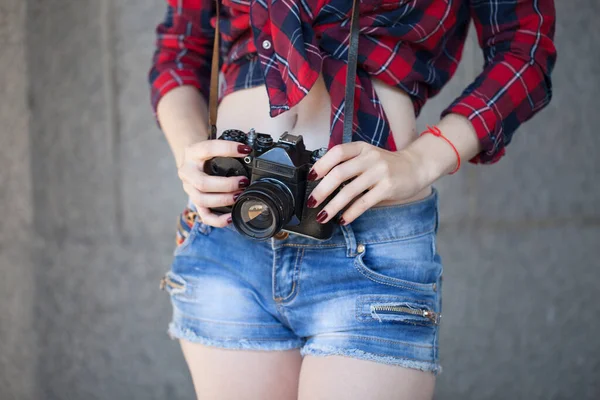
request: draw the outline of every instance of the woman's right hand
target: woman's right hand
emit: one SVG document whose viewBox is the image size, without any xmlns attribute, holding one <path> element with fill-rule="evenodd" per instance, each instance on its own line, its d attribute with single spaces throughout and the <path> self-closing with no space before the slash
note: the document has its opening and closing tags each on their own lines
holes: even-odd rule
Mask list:
<svg viewBox="0 0 600 400">
<path fill-rule="evenodd" d="M 203 223 L 215 227 L 223 227 L 231 223 L 231 214 L 215 215 L 209 208 L 228 206 L 232 205 L 240 194 L 250 183 L 247 177 L 224 177 L 207 175 L 204 171 L 205 162 L 215 157 L 235 157 L 239 158 L 248 155 L 251 151 L 250 147 L 236 142 L 221 140 L 205 140 L 186 147 L 183 155 L 183 159 L 178 168 L 178 175 L 182 182 L 184 189 L 197 209 L 198 214 Z"/>
</svg>

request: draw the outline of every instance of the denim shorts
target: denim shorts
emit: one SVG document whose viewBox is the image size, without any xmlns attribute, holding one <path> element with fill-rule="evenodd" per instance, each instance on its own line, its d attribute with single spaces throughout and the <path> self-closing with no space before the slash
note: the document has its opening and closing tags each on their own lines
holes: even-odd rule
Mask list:
<svg viewBox="0 0 600 400">
<path fill-rule="evenodd" d="M 402 205 L 372 208 L 347 226 L 337 226 L 331 239 L 320 241 L 292 234 L 262 242 L 252 241 L 237 233 L 233 227 L 216 228 L 203 224 L 196 216 L 191 204 L 181 216 L 178 242 L 171 267 L 161 281 L 161 287 L 170 294 L 173 312 L 168 331 L 170 337 L 222 348 L 272 351 L 299 348 L 302 355 L 326 356 L 338 355 L 439 373 L 441 369 L 438 362 L 438 332 L 441 309 L 442 264 L 436 249 L 436 238 L 438 222 L 438 192 L 434 189 L 426 199 Z"/>
</svg>

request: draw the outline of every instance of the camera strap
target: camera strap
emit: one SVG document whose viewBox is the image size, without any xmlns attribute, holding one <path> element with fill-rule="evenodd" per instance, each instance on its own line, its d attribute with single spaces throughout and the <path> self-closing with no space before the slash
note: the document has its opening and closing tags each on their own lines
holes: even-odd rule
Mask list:
<svg viewBox="0 0 600 400">
<path fill-rule="evenodd" d="M 357 68 L 359 32 L 358 19 L 359 9 L 358 4 L 359 0 L 353 0 L 353 4 L 351 13 L 350 32 L 345 92 L 343 130 L 343 143 L 348 143 L 352 141 L 356 72 Z M 216 124 L 217 118 L 218 86 L 218 81 L 220 66 L 220 50 L 219 46 L 220 32 L 220 0 L 215 0 L 216 6 L 216 21 L 212 60 L 211 71 L 209 99 L 209 139 L 215 139 L 217 132 Z"/>
</svg>

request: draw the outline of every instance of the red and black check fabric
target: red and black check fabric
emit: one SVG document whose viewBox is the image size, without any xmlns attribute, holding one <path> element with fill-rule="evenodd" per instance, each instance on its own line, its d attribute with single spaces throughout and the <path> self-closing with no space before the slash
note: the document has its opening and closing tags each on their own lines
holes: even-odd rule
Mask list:
<svg viewBox="0 0 600 400">
<path fill-rule="evenodd" d="M 455 73 L 461 56 L 470 21 L 473 19 L 484 56 L 484 69 L 476 79 L 442 114 L 455 113 L 465 116 L 472 122 L 484 149 L 472 162 L 491 163 L 499 160 L 517 128 L 550 102 L 552 92 L 550 77 L 556 58 L 554 42 L 555 12 L 553 0 L 360 0 L 360 33 L 353 140 L 361 140 L 392 151 L 396 149 L 387 119 L 371 82 L 372 76 L 411 95 L 416 116 L 428 98 L 436 95 Z M 288 110 L 305 97 L 321 72 L 332 101 L 330 147 L 342 142 L 345 79 L 352 0 L 222 0 L 221 17 L 222 97 L 236 90 L 265 84 L 270 101 L 270 115 L 274 117 Z M 154 111 L 161 97 L 170 90 L 181 85 L 193 85 L 208 99 L 215 16 L 214 0 L 168 0 L 166 18 L 157 27 L 157 47 L 149 75 Z"/>
</svg>

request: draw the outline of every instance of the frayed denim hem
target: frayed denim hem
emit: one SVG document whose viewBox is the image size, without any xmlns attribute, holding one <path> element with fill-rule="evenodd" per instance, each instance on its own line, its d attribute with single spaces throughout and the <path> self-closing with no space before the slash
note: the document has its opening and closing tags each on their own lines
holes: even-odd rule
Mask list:
<svg viewBox="0 0 600 400">
<path fill-rule="evenodd" d="M 181 339 L 194 343 L 198 343 L 208 346 L 226 349 L 245 350 L 272 351 L 279 351 L 288 350 L 296 348 L 301 348 L 304 342 L 300 340 L 264 339 L 225 338 L 211 338 L 200 336 L 188 329 L 178 327 L 171 323 L 167 333 L 172 340 Z"/>
<path fill-rule="evenodd" d="M 382 356 L 356 349 L 346 349 L 330 346 L 326 346 L 310 344 L 301 349 L 301 355 L 324 356 L 337 355 L 372 361 L 378 362 L 391 365 L 396 365 L 404 367 L 433 373 L 434 375 L 438 375 L 442 372 L 442 368 L 439 364 L 423 361 L 419 361 L 389 356 Z"/>
</svg>

